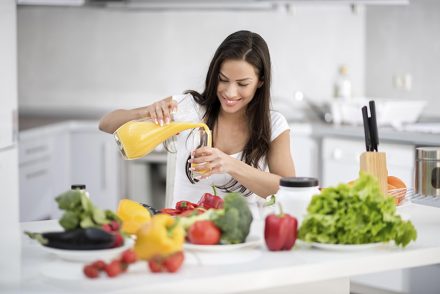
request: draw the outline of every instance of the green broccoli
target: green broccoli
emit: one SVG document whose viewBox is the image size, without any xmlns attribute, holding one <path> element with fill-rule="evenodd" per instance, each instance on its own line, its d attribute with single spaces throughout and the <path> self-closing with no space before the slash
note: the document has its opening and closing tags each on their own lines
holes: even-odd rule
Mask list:
<svg viewBox="0 0 440 294">
<path fill-rule="evenodd" d="M 245 242 L 250 230 L 250 226 L 253 220 L 252 214 L 245 199 L 244 199 L 240 193 L 228 193 L 224 198 L 224 213 L 218 215 L 213 221 L 220 229 L 222 232 L 220 243 L 225 244 L 236 244 Z"/>
<path fill-rule="evenodd" d="M 252 214 L 244 197 L 239 193 L 228 193 L 224 198 L 224 208 L 220 209 L 209 209 L 203 214 L 186 217 L 179 217 L 179 222 L 186 231 L 195 221 L 206 220 L 210 220 L 214 222 L 216 226 L 220 229 L 222 233 L 220 243 L 225 244 L 236 244 L 245 242 L 250 230 L 250 226 L 253 219 Z"/>
</svg>

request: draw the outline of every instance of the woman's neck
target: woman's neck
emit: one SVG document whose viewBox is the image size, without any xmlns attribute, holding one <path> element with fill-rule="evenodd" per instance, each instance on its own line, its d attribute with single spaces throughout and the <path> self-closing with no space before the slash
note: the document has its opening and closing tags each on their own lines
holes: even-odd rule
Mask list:
<svg viewBox="0 0 440 294">
<path fill-rule="evenodd" d="M 244 111 L 237 113 L 227 113 L 221 110 L 220 110 L 219 114 L 218 119 L 223 121 L 226 122 L 238 125 L 241 125 L 246 123 L 246 120 L 245 111 Z"/>
</svg>

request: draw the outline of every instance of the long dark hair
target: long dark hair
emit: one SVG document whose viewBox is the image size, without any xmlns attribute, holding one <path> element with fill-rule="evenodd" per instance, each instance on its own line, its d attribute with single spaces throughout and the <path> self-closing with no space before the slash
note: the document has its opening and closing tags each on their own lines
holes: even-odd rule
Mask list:
<svg viewBox="0 0 440 294">
<path fill-rule="evenodd" d="M 271 60 L 267 44 L 261 36 L 253 32 L 241 30 L 230 35 L 220 44 L 215 53 L 208 70 L 205 82 L 205 89 L 201 94 L 193 90 L 189 90 L 185 92 L 193 95 L 197 103 L 204 107 L 206 111 L 203 117 L 209 128 L 213 130 L 218 118 L 221 105 L 217 95 L 220 67 L 227 60 L 244 60 L 254 67 L 259 78 L 263 83 L 256 91 L 254 97 L 247 106 L 246 113 L 248 120 L 247 126 L 250 136 L 243 149 L 241 160 L 254 167 L 261 169 L 260 160 L 265 157 L 269 151 L 271 134 L 270 111 Z M 252 194 L 244 186 L 238 183 L 236 179 L 232 179 L 227 184 L 217 187 L 227 192 L 239 191 L 247 195 Z M 186 164 L 187 175 L 191 182 L 194 182 L 189 174 L 188 167 Z"/>
</svg>

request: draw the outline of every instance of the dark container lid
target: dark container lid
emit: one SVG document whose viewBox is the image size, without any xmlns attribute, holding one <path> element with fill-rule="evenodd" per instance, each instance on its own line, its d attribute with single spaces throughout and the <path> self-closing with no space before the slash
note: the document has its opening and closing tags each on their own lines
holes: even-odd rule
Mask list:
<svg viewBox="0 0 440 294">
<path fill-rule="evenodd" d="M 284 177 L 280 179 L 280 186 L 289 187 L 314 187 L 319 185 L 319 183 L 318 179 L 309 177 Z"/>
<path fill-rule="evenodd" d="M 86 185 L 82 184 L 73 184 L 75 185 L 71 185 L 71 189 L 73 190 L 77 189 L 84 190 L 86 189 Z"/>
</svg>

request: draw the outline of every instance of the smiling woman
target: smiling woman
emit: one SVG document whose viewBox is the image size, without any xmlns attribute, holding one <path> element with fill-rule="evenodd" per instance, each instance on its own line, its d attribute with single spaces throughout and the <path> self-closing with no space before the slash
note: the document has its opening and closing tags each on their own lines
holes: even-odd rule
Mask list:
<svg viewBox="0 0 440 294">
<path fill-rule="evenodd" d="M 111 134 L 120 126 L 130 120 L 148 118 L 160 125 L 168 125 L 172 119 L 172 113 L 179 110 L 179 102 L 185 99 L 191 99 L 196 109 L 194 116 L 190 120 L 202 120 L 212 132 L 212 146 L 202 147 L 192 144 L 196 131 L 182 131 L 177 137 L 176 145 L 177 155 L 173 204 L 181 200 L 196 202 L 204 192 L 210 191 L 213 185 L 218 188 L 220 196 L 232 191 L 242 192 L 249 202 L 264 201 L 264 198 L 278 192 L 280 177 L 295 176 L 295 170 L 290 151 L 289 127 L 286 120 L 281 114 L 270 109 L 271 62 L 267 44 L 260 35 L 247 31 L 238 31 L 228 36 L 217 49 L 210 64 L 206 77 L 204 90 L 200 92 L 189 90 L 182 95 L 171 96 L 145 107 L 128 110 L 116 110 L 103 117 L 100 122 L 100 129 Z M 198 178 L 191 177 L 192 172 L 202 172 Z"/>
</svg>

